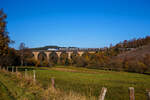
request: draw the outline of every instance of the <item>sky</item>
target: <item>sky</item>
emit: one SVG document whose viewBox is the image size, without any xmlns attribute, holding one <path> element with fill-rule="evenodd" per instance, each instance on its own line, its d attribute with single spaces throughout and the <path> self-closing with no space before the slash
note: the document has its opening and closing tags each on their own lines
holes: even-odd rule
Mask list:
<svg viewBox="0 0 150 100">
<path fill-rule="evenodd" d="M 150 35 L 150 0 L 0 0 L 0 8 L 3 8 L 8 17 L 7 18 L 7 30 L 11 39 L 15 41 L 15 44 L 11 44 L 12 47 L 18 49 L 20 43 L 23 42 L 25 43 L 27 47 L 31 48 L 45 46 L 50 45 L 65 46 L 67 47 L 72 46 L 84 48 L 98 48 L 108 46 L 111 44 L 115 45 L 117 43 L 124 40 L 129 40 L 135 38 L 146 37 L 144 36 Z"/>
</svg>

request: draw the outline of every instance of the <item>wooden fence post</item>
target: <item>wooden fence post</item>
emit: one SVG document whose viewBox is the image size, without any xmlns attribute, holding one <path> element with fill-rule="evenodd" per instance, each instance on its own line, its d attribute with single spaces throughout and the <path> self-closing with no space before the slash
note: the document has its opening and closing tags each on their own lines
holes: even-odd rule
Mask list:
<svg viewBox="0 0 150 100">
<path fill-rule="evenodd" d="M 9 67 L 7 65 L 7 70 L 9 73 Z"/>
<path fill-rule="evenodd" d="M 134 87 L 129 87 L 129 93 L 130 97 L 129 95 L 130 99 L 131 100 L 135 100 L 134 91 Z"/>
<path fill-rule="evenodd" d="M 35 70 L 33 70 L 33 81 L 35 82 L 36 81 Z"/>
<path fill-rule="evenodd" d="M 100 94 L 99 99 L 100 100 L 104 100 L 107 90 L 108 89 L 104 87 L 103 86 Z"/>
<path fill-rule="evenodd" d="M 12 65 L 12 74 L 14 71 L 14 67 Z"/>
<path fill-rule="evenodd" d="M 27 78 L 27 69 L 25 69 L 25 78 Z"/>
<path fill-rule="evenodd" d="M 150 90 L 146 90 L 147 94 L 147 100 L 150 100 Z"/>
<path fill-rule="evenodd" d="M 18 67 L 16 67 L 16 74 L 18 78 Z"/>
<path fill-rule="evenodd" d="M 18 71 L 18 67 L 16 67 L 16 74 Z"/>
<path fill-rule="evenodd" d="M 55 89 L 55 82 L 54 78 L 51 78 L 52 88 Z"/>
</svg>

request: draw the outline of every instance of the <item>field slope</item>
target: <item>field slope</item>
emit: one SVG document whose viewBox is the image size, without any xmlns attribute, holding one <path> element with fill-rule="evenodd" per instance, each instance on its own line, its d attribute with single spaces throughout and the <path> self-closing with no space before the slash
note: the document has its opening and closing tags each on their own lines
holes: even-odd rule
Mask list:
<svg viewBox="0 0 150 100">
<path fill-rule="evenodd" d="M 10 96 L 10 94 L 6 87 L 0 82 L 0 100 L 14 100 L 12 96 Z"/>
<path fill-rule="evenodd" d="M 108 71 L 91 69 L 81 68 L 70 67 L 58 66 L 59 67 L 45 68 L 43 67 L 39 68 L 35 68 L 36 78 L 36 82 L 41 85 L 40 86 L 36 86 L 36 85 L 30 83 L 30 81 L 26 81 L 22 76 L 18 79 L 15 75 L 15 73 L 10 73 L 6 72 L 6 73 L 1 72 L 0 75 L 0 100 L 13 100 L 13 96 L 17 100 L 22 100 L 22 98 L 29 98 L 26 100 L 41 100 L 43 99 L 38 99 L 46 93 L 47 90 L 51 84 L 51 78 L 53 77 L 55 80 L 56 89 L 58 89 L 61 91 L 61 95 L 55 95 L 55 97 L 59 97 L 60 98 L 54 100 L 71 100 L 69 99 L 64 99 L 62 98 L 68 97 L 67 95 L 71 93 L 75 94 L 74 96 L 78 96 L 76 94 L 80 94 L 82 97 L 86 96 L 86 100 L 92 100 L 89 98 L 98 98 L 99 95 L 102 87 L 106 87 L 108 89 L 105 100 L 128 100 L 129 98 L 128 87 L 134 87 L 135 89 L 135 99 L 138 100 L 146 100 L 147 98 L 146 93 L 146 89 L 150 89 L 150 76 L 148 75 L 133 73 L 122 72 Z M 34 68 L 28 68 L 31 69 L 27 71 L 27 75 L 29 76 L 33 76 L 33 72 L 32 69 Z M 24 68 L 20 68 L 21 70 L 22 75 L 25 75 L 24 71 Z M 73 100 L 84 100 L 82 99 L 70 99 Z M 49 93 L 47 96 L 50 97 Z M 50 96 L 53 97 L 53 94 Z M 62 99 L 60 99 L 61 96 Z M 47 92 L 50 93 L 52 92 Z M 96 99 L 91 99 L 94 100 Z"/>
<path fill-rule="evenodd" d="M 148 75 L 139 74 L 135 73 L 119 72 L 112 71 L 96 70 L 88 69 L 84 68 L 66 67 L 55 67 L 51 68 L 47 68 L 37 69 L 36 71 L 37 81 L 43 84 L 43 87 L 46 87 L 50 85 L 51 77 L 54 77 L 56 82 L 56 88 L 58 88 L 66 92 L 73 91 L 79 93 L 83 95 L 90 96 L 94 96 L 98 97 L 102 87 L 107 87 L 108 89 L 107 95 L 106 96 L 106 100 L 124 100 L 129 99 L 128 91 L 128 87 L 133 87 L 135 88 L 135 92 L 136 100 L 146 100 L 146 89 L 150 89 L 150 76 Z"/>
</svg>

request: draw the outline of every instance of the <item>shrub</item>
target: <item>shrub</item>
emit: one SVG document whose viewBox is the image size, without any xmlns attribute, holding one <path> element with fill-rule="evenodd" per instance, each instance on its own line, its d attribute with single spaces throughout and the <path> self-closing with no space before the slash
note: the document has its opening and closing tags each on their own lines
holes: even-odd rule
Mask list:
<svg viewBox="0 0 150 100">
<path fill-rule="evenodd" d="M 83 57 L 78 56 L 76 59 L 76 63 L 75 66 L 79 67 L 83 67 L 87 66 L 88 63 L 87 62 Z"/>
<path fill-rule="evenodd" d="M 142 73 L 146 72 L 148 68 L 144 63 L 139 61 L 138 63 L 137 61 L 137 65 L 136 72 Z"/>
</svg>

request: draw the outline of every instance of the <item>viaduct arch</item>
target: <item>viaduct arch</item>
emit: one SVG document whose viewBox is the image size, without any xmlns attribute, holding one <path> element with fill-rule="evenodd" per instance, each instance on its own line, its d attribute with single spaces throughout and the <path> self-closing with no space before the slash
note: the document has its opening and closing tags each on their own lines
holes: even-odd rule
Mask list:
<svg viewBox="0 0 150 100">
<path fill-rule="evenodd" d="M 38 57 L 41 52 L 41 51 L 32 51 L 32 52 L 34 56 L 33 56 L 35 60 L 38 60 Z M 42 51 L 46 56 L 46 57 L 49 62 L 50 57 L 49 59 L 49 55 L 54 51 L 43 51 L 45 52 Z M 68 51 L 66 52 L 68 55 L 68 59 L 71 59 L 71 55 L 73 54 L 73 51 Z M 61 51 L 56 51 L 55 52 L 57 54 L 58 58 L 60 58 L 60 57 L 63 52 Z M 78 55 L 81 56 L 82 56 L 85 51 L 77 51 Z M 88 53 L 95 53 L 95 51 L 88 51 Z"/>
</svg>

